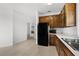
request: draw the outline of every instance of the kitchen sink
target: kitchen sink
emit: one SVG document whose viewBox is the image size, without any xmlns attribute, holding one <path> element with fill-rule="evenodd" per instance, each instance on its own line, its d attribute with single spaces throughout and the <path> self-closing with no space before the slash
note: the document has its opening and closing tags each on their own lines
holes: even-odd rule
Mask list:
<svg viewBox="0 0 79 59">
<path fill-rule="evenodd" d="M 62 38 L 65 42 L 75 50 L 79 51 L 79 39 L 74 39 L 66 38 Z"/>
</svg>

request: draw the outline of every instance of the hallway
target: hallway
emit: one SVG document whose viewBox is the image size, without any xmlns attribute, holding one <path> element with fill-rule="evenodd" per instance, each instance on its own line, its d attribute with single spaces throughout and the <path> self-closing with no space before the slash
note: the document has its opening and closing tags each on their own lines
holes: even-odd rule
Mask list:
<svg viewBox="0 0 79 59">
<path fill-rule="evenodd" d="M 52 46 L 47 47 L 41 46 L 36 45 L 34 41 L 35 40 L 26 40 L 28 41 L 24 41 L 15 45 L 12 47 L 0 48 L 0 56 L 58 56 L 58 54 L 56 50 L 56 47 Z"/>
</svg>

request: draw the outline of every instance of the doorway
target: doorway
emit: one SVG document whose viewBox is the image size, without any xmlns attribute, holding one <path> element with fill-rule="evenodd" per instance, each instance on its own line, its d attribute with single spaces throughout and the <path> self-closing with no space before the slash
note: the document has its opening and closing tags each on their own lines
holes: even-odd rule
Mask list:
<svg viewBox="0 0 79 59">
<path fill-rule="evenodd" d="M 31 39 L 30 33 L 31 31 L 30 27 L 30 23 L 27 23 L 27 39 Z"/>
</svg>

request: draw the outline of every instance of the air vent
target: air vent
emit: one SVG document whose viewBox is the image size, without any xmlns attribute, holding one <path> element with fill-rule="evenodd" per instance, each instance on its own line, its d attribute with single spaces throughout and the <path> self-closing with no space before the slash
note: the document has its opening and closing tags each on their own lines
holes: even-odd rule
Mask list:
<svg viewBox="0 0 79 59">
<path fill-rule="evenodd" d="M 47 11 L 50 12 L 52 11 Z"/>
</svg>

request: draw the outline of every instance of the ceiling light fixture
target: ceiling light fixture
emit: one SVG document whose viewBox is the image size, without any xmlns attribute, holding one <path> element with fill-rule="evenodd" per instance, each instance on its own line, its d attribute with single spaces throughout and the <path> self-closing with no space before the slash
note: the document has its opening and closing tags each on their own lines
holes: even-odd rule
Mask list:
<svg viewBox="0 0 79 59">
<path fill-rule="evenodd" d="M 48 3 L 48 5 L 52 5 L 52 3 Z"/>
</svg>

